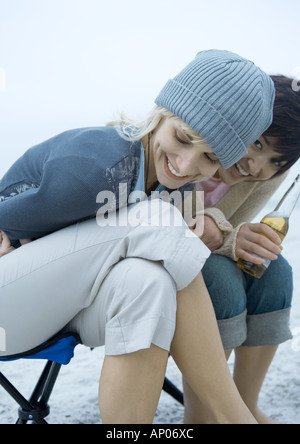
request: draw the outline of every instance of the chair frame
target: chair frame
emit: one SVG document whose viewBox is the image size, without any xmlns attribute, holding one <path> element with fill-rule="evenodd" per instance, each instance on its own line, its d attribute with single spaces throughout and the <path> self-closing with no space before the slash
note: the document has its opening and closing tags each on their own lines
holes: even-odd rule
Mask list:
<svg viewBox="0 0 300 444">
<path fill-rule="evenodd" d="M 30 420 L 34 424 L 47 424 L 45 418 L 50 414 L 50 407 L 48 402 L 51 395 L 60 370 L 61 365 L 55 362 L 49 361 L 46 364 L 29 400 L 25 399 L 23 395 L 16 389 L 4 375 L 0 371 L 0 384 L 20 406 L 18 410 L 18 418 L 16 424 L 27 424 Z"/>
<path fill-rule="evenodd" d="M 35 387 L 28 401 L 23 395 L 18 391 L 4 375 L 0 371 L 0 384 L 20 406 L 18 410 L 18 418 L 16 424 L 26 424 L 30 421 L 34 424 L 48 424 L 45 418 L 50 414 L 50 407 L 48 403 L 57 379 L 62 365 L 52 361 L 47 361 L 47 362 Z M 162 389 L 180 403 L 184 404 L 183 394 L 166 376 Z"/>
</svg>

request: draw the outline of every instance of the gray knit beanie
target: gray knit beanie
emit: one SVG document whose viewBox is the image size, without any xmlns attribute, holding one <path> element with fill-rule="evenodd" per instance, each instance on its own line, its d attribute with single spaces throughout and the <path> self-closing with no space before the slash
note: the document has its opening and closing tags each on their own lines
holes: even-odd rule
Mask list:
<svg viewBox="0 0 300 444">
<path fill-rule="evenodd" d="M 229 168 L 247 154 L 247 148 L 258 139 L 271 124 L 273 119 L 273 107 L 275 95 L 275 89 L 272 79 L 252 62 L 243 58 L 236 54 L 222 50 L 209 50 L 198 53 L 195 59 L 178 74 L 173 80 L 169 80 L 156 99 L 155 103 L 169 110 L 185 122 L 204 139 L 218 157 L 224 168 Z"/>
</svg>

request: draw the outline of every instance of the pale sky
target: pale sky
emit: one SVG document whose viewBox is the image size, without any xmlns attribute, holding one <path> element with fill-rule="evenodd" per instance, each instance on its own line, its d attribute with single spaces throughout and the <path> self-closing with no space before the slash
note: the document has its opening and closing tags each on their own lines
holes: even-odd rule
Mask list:
<svg viewBox="0 0 300 444">
<path fill-rule="evenodd" d="M 101 125 L 112 118 L 115 112 L 124 111 L 135 117 L 143 116 L 152 108 L 155 98 L 167 80 L 177 74 L 201 50 L 214 48 L 230 50 L 252 60 L 268 73 L 300 77 L 299 23 L 300 17 L 300 0 L 292 0 L 126 0 L 0 0 L 0 139 L 1 153 L 0 176 L 5 172 L 12 162 L 31 146 L 69 128 L 86 126 Z"/>
</svg>

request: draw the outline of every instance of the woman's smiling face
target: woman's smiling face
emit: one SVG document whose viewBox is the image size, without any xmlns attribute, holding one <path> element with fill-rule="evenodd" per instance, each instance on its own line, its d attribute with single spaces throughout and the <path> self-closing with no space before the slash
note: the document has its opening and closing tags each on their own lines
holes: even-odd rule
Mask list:
<svg viewBox="0 0 300 444">
<path fill-rule="evenodd" d="M 171 189 L 176 189 L 190 182 L 196 182 L 205 180 L 215 174 L 220 166 L 220 162 L 209 146 L 201 138 L 197 139 L 186 130 L 187 126 L 183 121 L 178 118 L 164 118 L 153 133 L 151 140 L 151 157 L 149 177 L 154 177 L 154 173 L 160 183 Z"/>
<path fill-rule="evenodd" d="M 272 143 L 272 138 L 262 136 L 253 144 L 248 149 L 248 154 L 245 156 L 238 162 L 229 169 L 224 170 L 221 166 L 216 175 L 225 183 L 229 185 L 233 185 L 242 182 L 264 181 L 272 178 L 287 162 L 281 161 L 282 155 L 273 150 Z"/>
</svg>

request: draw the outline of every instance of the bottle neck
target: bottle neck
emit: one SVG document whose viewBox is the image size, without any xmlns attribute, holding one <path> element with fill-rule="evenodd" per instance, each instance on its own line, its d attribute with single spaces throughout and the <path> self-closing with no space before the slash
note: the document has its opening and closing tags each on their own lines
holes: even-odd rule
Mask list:
<svg viewBox="0 0 300 444">
<path fill-rule="evenodd" d="M 275 212 L 280 214 L 280 215 L 289 218 L 294 209 L 300 196 L 300 175 L 298 175 L 291 187 L 289 189 L 283 197 L 275 209 Z"/>
</svg>

